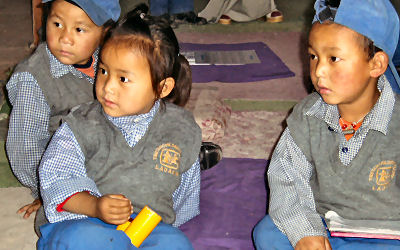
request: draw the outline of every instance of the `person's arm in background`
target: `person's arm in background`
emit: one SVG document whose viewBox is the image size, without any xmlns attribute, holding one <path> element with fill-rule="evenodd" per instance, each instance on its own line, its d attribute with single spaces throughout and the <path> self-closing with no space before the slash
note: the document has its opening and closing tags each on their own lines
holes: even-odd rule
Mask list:
<svg viewBox="0 0 400 250">
<path fill-rule="evenodd" d="M 199 204 L 200 202 L 200 166 L 198 158 L 189 170 L 182 174 L 181 179 L 181 183 L 177 190 L 173 194 L 173 207 L 176 214 L 176 219 L 172 226 L 178 227 L 199 214 L 200 212 Z"/>
<path fill-rule="evenodd" d="M 21 183 L 23 185 L 31 189 L 32 195 L 35 200 L 30 204 L 24 206 L 18 210 L 18 213 L 25 213 L 23 218 L 27 218 L 41 206 L 41 202 L 39 198 L 39 191 L 37 174 L 37 170 L 42 156 L 50 137 L 48 130 L 48 126 L 50 117 L 50 109 L 41 90 L 33 76 L 27 72 L 21 72 L 13 75 L 7 84 L 8 97 L 12 107 L 6 144 L 6 149 L 9 161 L 14 174 Z"/>
<path fill-rule="evenodd" d="M 326 231 L 320 216 L 316 211 L 315 203 L 311 187 L 309 182 L 313 171 L 313 167 L 296 144 L 293 139 L 288 128 L 286 128 L 280 139 L 272 156 L 268 171 L 268 179 L 270 190 L 270 198 L 269 213 L 274 223 L 288 238 L 293 247 L 297 249 L 306 249 L 308 246 L 315 245 L 329 249 L 330 246 L 327 238 Z"/>
</svg>

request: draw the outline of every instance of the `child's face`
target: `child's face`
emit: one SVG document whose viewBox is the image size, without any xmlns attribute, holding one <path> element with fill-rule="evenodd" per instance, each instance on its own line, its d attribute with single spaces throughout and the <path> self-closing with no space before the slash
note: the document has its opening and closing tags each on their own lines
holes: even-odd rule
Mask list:
<svg viewBox="0 0 400 250">
<path fill-rule="evenodd" d="M 86 64 L 96 49 L 98 47 L 103 35 L 103 27 L 97 26 L 82 9 L 72 4 L 62 0 L 57 0 L 52 3 L 51 10 L 48 17 L 46 27 L 47 43 L 50 50 L 60 62 L 68 65 L 77 64 Z"/>
<path fill-rule="evenodd" d="M 312 81 L 315 88 L 327 104 L 336 105 L 354 105 L 365 104 L 371 96 L 377 91 L 376 80 L 370 77 L 370 72 L 372 64 L 368 58 L 367 53 L 361 45 L 360 40 L 362 36 L 347 27 L 332 23 L 323 23 L 325 24 L 315 23 L 312 28 L 309 37 L 310 72 Z"/>
<path fill-rule="evenodd" d="M 146 113 L 150 111 L 153 106 L 156 99 L 156 95 L 153 89 L 152 84 L 149 65 L 147 59 L 141 55 L 136 53 L 124 46 L 119 46 L 112 42 L 103 46 L 96 83 L 96 95 L 104 110 L 109 116 L 117 117 L 135 115 Z"/>
</svg>

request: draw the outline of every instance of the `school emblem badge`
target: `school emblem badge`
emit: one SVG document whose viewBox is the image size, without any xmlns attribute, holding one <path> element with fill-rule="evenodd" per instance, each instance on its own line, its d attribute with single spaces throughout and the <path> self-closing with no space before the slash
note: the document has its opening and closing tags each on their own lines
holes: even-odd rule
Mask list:
<svg viewBox="0 0 400 250">
<path fill-rule="evenodd" d="M 396 163 L 393 161 L 383 161 L 378 164 L 374 166 L 369 175 L 369 181 L 373 183 L 372 190 L 377 191 L 384 191 L 394 178 L 396 173 Z"/>
<path fill-rule="evenodd" d="M 181 155 L 181 149 L 177 146 L 174 144 L 170 143 L 166 143 L 159 146 L 158 146 L 153 155 L 153 159 L 156 163 L 155 169 L 162 172 L 174 175 L 179 176 L 178 170 L 180 165 Z"/>
</svg>

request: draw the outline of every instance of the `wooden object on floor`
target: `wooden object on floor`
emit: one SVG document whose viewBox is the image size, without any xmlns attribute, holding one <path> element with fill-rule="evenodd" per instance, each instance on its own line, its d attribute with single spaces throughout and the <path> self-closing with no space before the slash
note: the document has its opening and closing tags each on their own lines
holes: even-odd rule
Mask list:
<svg viewBox="0 0 400 250">
<path fill-rule="evenodd" d="M 42 25 L 42 20 L 43 10 L 41 0 L 32 0 L 32 20 L 33 28 L 32 26 L 33 37 L 33 41 L 31 45 L 29 46 L 35 48 L 39 43 L 40 42 L 39 31 Z"/>
</svg>

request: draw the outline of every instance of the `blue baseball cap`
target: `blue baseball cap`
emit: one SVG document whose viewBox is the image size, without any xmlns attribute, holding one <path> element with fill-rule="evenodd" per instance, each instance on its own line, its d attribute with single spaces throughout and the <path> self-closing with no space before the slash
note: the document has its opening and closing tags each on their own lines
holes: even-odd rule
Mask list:
<svg viewBox="0 0 400 250">
<path fill-rule="evenodd" d="M 86 13 L 96 25 L 101 26 L 105 24 L 108 20 L 113 19 L 111 20 L 116 21 L 119 19 L 121 11 L 119 0 L 70 0 L 77 5 L 86 12 Z M 54 0 L 42 0 L 42 3 L 50 2 Z"/>
<path fill-rule="evenodd" d="M 399 33 L 400 29 L 399 24 L 399 18 L 395 9 L 389 0 L 341 0 L 339 6 L 334 5 L 340 1 L 336 0 L 317 0 L 314 6 L 316 13 L 314 17 L 313 23 L 317 21 L 321 23 L 328 20 L 340 24 L 349 28 L 368 38 L 373 42 L 375 46 L 383 50 L 389 57 L 389 66 L 385 73 L 390 81 L 392 88 L 395 92 L 400 93 L 400 79 L 392 60 L 399 40 Z"/>
</svg>

